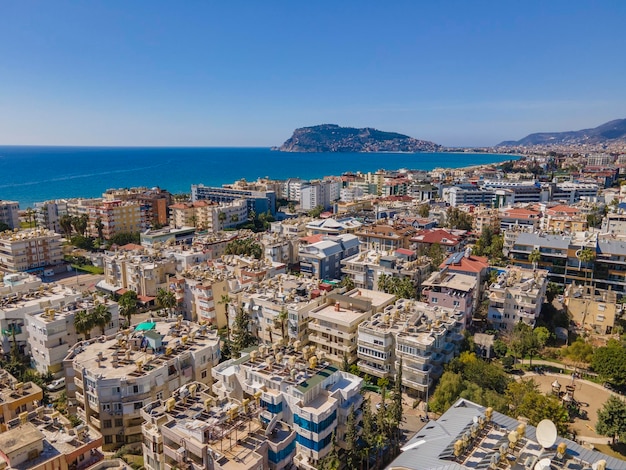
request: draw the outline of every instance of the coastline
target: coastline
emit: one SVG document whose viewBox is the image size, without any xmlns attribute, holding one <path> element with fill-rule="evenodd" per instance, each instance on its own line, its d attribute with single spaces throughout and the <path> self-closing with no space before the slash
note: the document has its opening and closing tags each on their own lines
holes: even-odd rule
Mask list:
<svg viewBox="0 0 626 470">
<path fill-rule="evenodd" d="M 459 169 L 492 165 L 519 158 L 513 155 L 467 152 L 377 153 L 297 153 L 275 152 L 267 148 L 174 148 L 14 147 L 0 146 L 0 199 L 18 201 L 21 208 L 31 207 L 35 202 L 57 199 L 100 197 L 108 188 L 159 187 L 174 193 L 189 193 L 192 184 L 203 184 L 207 186 L 220 186 L 244 179 L 251 181 L 266 177 L 276 180 L 284 180 L 289 178 L 320 179 L 327 176 L 359 171 L 363 173 L 374 172 L 382 168 L 389 170 L 407 169 L 421 171 L 431 171 L 442 166 Z"/>
</svg>

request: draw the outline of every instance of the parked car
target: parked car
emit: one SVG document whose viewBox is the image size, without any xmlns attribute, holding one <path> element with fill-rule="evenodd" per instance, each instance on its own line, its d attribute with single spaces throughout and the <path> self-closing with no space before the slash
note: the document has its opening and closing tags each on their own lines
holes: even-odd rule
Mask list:
<svg viewBox="0 0 626 470">
<path fill-rule="evenodd" d="M 61 378 L 53 381 L 49 384 L 48 384 L 46 388 L 50 391 L 56 391 L 61 389 L 65 387 L 65 378 Z"/>
</svg>

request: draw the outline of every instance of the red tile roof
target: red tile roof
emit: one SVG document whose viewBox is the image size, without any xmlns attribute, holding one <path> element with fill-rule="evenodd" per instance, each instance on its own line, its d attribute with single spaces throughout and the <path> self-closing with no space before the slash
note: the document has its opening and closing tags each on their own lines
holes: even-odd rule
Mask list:
<svg viewBox="0 0 626 470">
<path fill-rule="evenodd" d="M 488 268 L 489 264 L 488 258 L 474 255 L 470 255 L 470 257 L 462 257 L 458 263 L 454 264 L 446 264 L 447 259 L 440 265 L 440 269 L 447 267 L 452 271 L 458 271 L 478 273 L 482 272 L 484 269 Z"/>
<path fill-rule="evenodd" d="M 411 256 L 415 256 L 416 254 L 414 251 L 402 248 L 400 248 L 395 251 L 395 252 L 402 255 Z"/>
<path fill-rule="evenodd" d="M 140 245 L 135 244 L 131 243 L 129 243 L 118 248 L 122 249 L 120 250 L 131 251 L 140 250 L 144 248 Z"/>
<path fill-rule="evenodd" d="M 449 246 L 455 246 L 461 242 L 462 238 L 453 234 L 445 229 L 434 229 L 430 230 L 419 230 L 416 235 L 411 238 L 411 241 L 415 241 L 419 243 L 432 244 L 439 244 Z"/>
<path fill-rule="evenodd" d="M 560 214 L 575 215 L 581 212 L 578 208 L 577 208 L 566 205 L 558 205 L 546 209 L 546 214 L 555 215 Z"/>
<path fill-rule="evenodd" d="M 306 237 L 302 237 L 300 240 L 308 244 L 313 244 L 322 241 L 326 235 L 324 234 L 317 234 L 310 236 Z"/>
</svg>

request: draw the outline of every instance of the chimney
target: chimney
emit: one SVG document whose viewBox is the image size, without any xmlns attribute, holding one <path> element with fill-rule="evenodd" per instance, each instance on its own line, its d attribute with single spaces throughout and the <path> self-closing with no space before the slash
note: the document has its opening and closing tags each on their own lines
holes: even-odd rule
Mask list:
<svg viewBox="0 0 626 470">
<path fill-rule="evenodd" d="M 341 303 L 337 302 L 335 304 L 335 311 L 338 312 L 340 311 L 340 304 Z"/>
</svg>

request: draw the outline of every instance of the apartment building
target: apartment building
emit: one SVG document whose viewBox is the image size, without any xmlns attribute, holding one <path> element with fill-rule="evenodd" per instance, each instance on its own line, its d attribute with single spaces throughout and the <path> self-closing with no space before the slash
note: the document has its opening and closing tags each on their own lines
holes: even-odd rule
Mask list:
<svg viewBox="0 0 626 470">
<path fill-rule="evenodd" d="M 0 200 L 0 223 L 4 223 L 11 229 L 20 228 L 19 215 L 19 203 L 15 201 Z"/>
<path fill-rule="evenodd" d="M 425 398 L 435 382 L 443 374 L 443 365 L 451 361 L 458 353 L 462 342 L 465 322 L 462 313 L 457 310 L 428 305 L 424 303 L 406 299 L 398 299 L 394 305 L 388 305 L 383 312 L 376 313 L 368 320 L 361 323 L 358 328 L 358 365 L 360 370 L 372 376 L 384 378 L 396 378 L 402 360 L 402 384 L 420 397 Z"/>
<path fill-rule="evenodd" d="M 485 189 L 472 184 L 462 184 L 443 189 L 442 196 L 443 200 L 454 207 L 469 204 L 477 206 L 492 206 L 495 194 L 494 190 Z"/>
<path fill-rule="evenodd" d="M 277 233 L 289 237 L 303 237 L 307 235 L 307 225 L 312 219 L 306 216 L 301 216 L 280 221 L 270 222 L 270 233 Z M 321 222 L 320 218 L 315 220 Z"/>
<path fill-rule="evenodd" d="M 347 420 L 351 413 L 358 424 L 363 414 L 360 409 L 363 401 L 361 393 L 362 379 L 339 369 L 328 362 L 321 351 L 295 343 L 293 347 L 281 347 L 269 348 L 263 345 L 249 353 L 244 353 L 241 358 L 228 360 L 213 369 L 215 381 L 213 391 L 220 400 L 227 397 L 242 402 L 246 399 L 258 397 L 260 405 L 264 409 L 260 420 L 269 422 L 269 426 L 280 421 L 285 424 L 285 434 L 291 428 L 295 433 L 295 455 L 292 461 L 296 468 L 304 470 L 313 470 L 319 467 L 319 461 L 331 452 L 333 433 L 338 446 L 344 447 Z M 290 450 L 285 450 L 282 455 L 276 455 L 276 461 L 269 464 L 281 465 L 282 459 L 289 455 Z"/>
<path fill-rule="evenodd" d="M 319 281 L 315 279 L 297 277 L 290 275 L 283 275 L 260 282 L 257 286 L 250 286 L 239 293 L 236 308 L 241 308 L 250 315 L 252 333 L 262 342 L 272 344 L 279 342 L 285 345 L 289 342 L 298 341 L 305 345 L 309 340 L 308 335 L 308 328 L 309 312 L 325 302 L 326 289 L 333 290 L 331 285 L 320 286 Z"/>
<path fill-rule="evenodd" d="M 606 215 L 603 220 L 602 227 L 602 233 L 607 233 L 614 236 L 621 236 L 623 237 L 626 233 L 626 211 L 622 210 L 616 213 L 612 212 L 607 214 Z"/>
<path fill-rule="evenodd" d="M 557 233 L 566 233 L 586 231 L 588 227 L 586 215 L 581 213 L 581 209 L 566 205 L 555 205 L 557 206 L 547 207 L 544 212 L 541 221 L 541 229 L 548 232 Z"/>
<path fill-rule="evenodd" d="M 38 408 L 43 397 L 43 391 L 38 385 L 31 381 L 23 383 L 19 381 L 4 369 L 0 369 L 0 433 L 4 433 L 10 429 L 18 425 L 25 419 L 27 415 Z"/>
<path fill-rule="evenodd" d="M 597 199 L 599 190 L 598 184 L 594 183 L 561 182 L 563 183 L 549 183 L 550 196 L 550 200 L 557 201 L 567 204 L 573 204 L 582 200 L 590 201 L 594 201 Z"/>
<path fill-rule="evenodd" d="M 66 200 L 67 210 L 67 214 L 71 216 L 79 216 L 85 214 L 89 215 L 90 208 L 94 206 L 99 206 L 103 202 L 103 198 L 75 198 Z"/>
<path fill-rule="evenodd" d="M 326 301 L 309 312 L 309 340 L 318 350 L 322 351 L 327 359 L 337 364 L 343 364 L 344 358 L 351 364 L 357 361 L 357 347 L 358 325 L 369 318 L 377 310 L 375 303 L 380 308 L 390 304 L 394 301 L 395 296 L 376 291 L 355 290 L 350 293 L 344 294 L 337 294 L 333 293 L 326 296 Z"/>
<path fill-rule="evenodd" d="M 466 324 L 470 325 L 475 304 L 475 298 L 477 295 L 478 278 L 474 275 L 461 274 L 450 270 L 449 265 L 447 265 L 439 271 L 432 273 L 430 277 L 423 282 L 422 296 L 429 305 L 454 309 L 462 313 L 465 320 Z"/>
<path fill-rule="evenodd" d="M 136 188 L 112 189 L 108 189 L 103 195 L 103 200 L 108 201 L 120 200 L 123 201 L 136 201 L 141 205 L 147 227 L 162 226 L 167 225 L 168 221 L 168 208 L 172 202 L 172 196 L 169 192 L 158 187 L 149 188 L 145 187 L 134 187 Z"/>
<path fill-rule="evenodd" d="M 167 226 L 159 229 L 148 229 L 140 234 L 140 244 L 145 247 L 159 247 L 164 245 L 169 247 L 173 245 L 192 245 L 195 235 L 195 228 L 190 227 L 178 228 L 174 228 Z"/>
<path fill-rule="evenodd" d="M 548 271 L 539 269 L 535 270 L 516 267 L 502 269 L 496 282 L 490 285 L 488 297 L 489 303 L 487 320 L 490 326 L 496 329 L 511 331 L 518 322 L 522 321 L 532 327 L 540 314 L 545 295 L 548 279 Z"/>
<path fill-rule="evenodd" d="M 67 394 L 68 398 L 75 406 L 71 411 L 103 435 L 103 450 L 114 450 L 124 445 L 136 448 L 141 448 L 143 418 L 140 410 L 149 403 L 170 398 L 174 392 L 186 384 L 200 382 L 210 386 L 212 382 L 211 368 L 218 364 L 220 357 L 219 339 L 217 333 L 199 325 L 179 319 L 177 322 L 143 322 L 121 334 L 78 343 L 70 351 L 64 361 Z"/>
<path fill-rule="evenodd" d="M 499 211 L 497 208 L 481 207 L 476 207 L 472 213 L 472 228 L 475 233 L 480 234 L 487 226 L 495 232 L 500 231 L 500 224 Z"/>
<path fill-rule="evenodd" d="M 98 289 L 111 293 L 123 294 L 127 290 L 132 290 L 136 292 L 141 302 L 147 303 L 152 302 L 161 288 L 166 289 L 168 277 L 176 274 L 177 260 L 173 257 L 166 257 L 156 252 L 146 252 L 142 247 L 129 251 L 117 252 L 108 251 L 103 256 L 104 279 L 97 284 Z"/>
<path fill-rule="evenodd" d="M 245 199 L 247 204 L 248 214 L 253 211 L 257 214 L 265 213 L 269 211 L 274 216 L 276 212 L 276 194 L 274 190 L 260 190 L 242 189 L 230 187 L 208 187 L 200 184 L 191 186 L 191 198 L 193 203 L 200 200 L 208 200 L 220 203 L 230 203 L 238 199 Z M 243 220 L 247 220 L 247 216 Z"/>
<path fill-rule="evenodd" d="M 415 244 L 416 248 L 429 249 L 433 245 L 438 245 L 442 248 L 444 252 L 449 253 L 461 251 L 464 247 L 466 243 L 465 238 L 465 231 L 446 229 L 432 229 L 428 230 L 420 230 L 410 238 L 411 243 Z"/>
<path fill-rule="evenodd" d="M 49 307 L 25 314 L 25 322 L 32 367 L 42 374 L 50 373 L 59 378 L 63 376 L 63 361 L 71 347 L 86 336 L 113 335 L 119 331 L 119 307 L 117 303 L 94 294 L 93 296 L 77 295 L 72 291 L 68 290 L 61 293 L 64 297 L 56 307 Z M 111 315 L 111 319 L 103 329 L 96 326 L 87 334 L 77 332 L 74 326 L 74 319 L 76 314 L 81 311 L 91 312 L 100 304 L 105 305 Z"/>
<path fill-rule="evenodd" d="M 29 413 L 13 427 L 0 435 L 0 464 L 7 468 L 19 470 L 47 470 L 51 469 L 68 470 L 85 470 L 105 458 L 98 449 L 102 443 L 102 437 L 98 432 L 83 425 L 73 428 L 67 419 L 63 418 L 58 412 L 41 407 L 35 412 Z"/>
<path fill-rule="evenodd" d="M 614 291 L 598 289 L 588 285 L 583 286 L 574 284 L 570 284 L 565 291 L 563 304 L 571 321 L 575 323 L 576 327 L 584 331 L 600 335 L 607 335 L 611 334 L 615 325 L 615 319 L 622 313 L 617 308 L 617 297 Z"/>
<path fill-rule="evenodd" d="M 16 232 L 8 232 L 0 233 L 0 271 L 13 272 L 43 272 L 44 268 L 58 269 L 63 262 L 61 235 L 44 228 L 35 229 Z"/>
<path fill-rule="evenodd" d="M 248 221 L 248 207 L 245 199 L 236 199 L 230 202 L 225 202 L 219 203 L 205 200 L 183 203 L 177 203 L 170 206 L 170 224 L 176 228 L 189 227 L 194 227 L 200 230 L 215 233 L 221 230 L 233 228 L 242 223 Z"/>
<path fill-rule="evenodd" d="M 322 235 L 335 236 L 352 233 L 353 234 L 363 227 L 363 223 L 354 218 L 350 217 L 343 218 L 337 219 L 331 218 L 309 220 L 306 225 L 306 231 L 309 236 L 321 234 Z"/>
<path fill-rule="evenodd" d="M 91 237 L 99 237 L 99 232 L 97 226 L 98 222 L 102 222 L 102 235 L 104 239 L 109 240 L 115 235 L 122 233 L 128 233 L 141 232 L 146 229 L 146 219 L 140 203 L 136 201 L 106 200 L 97 205 L 93 205 L 88 207 L 89 223 L 88 230 Z"/>
<path fill-rule="evenodd" d="M 417 232 L 412 226 L 396 227 L 384 224 L 377 224 L 362 227 L 354 233 L 358 238 L 363 250 L 388 251 L 394 251 L 398 249 L 408 249 L 410 244 L 411 237 Z"/>
<path fill-rule="evenodd" d="M 412 281 L 416 289 L 420 288 L 421 283 L 430 273 L 431 261 L 426 257 L 417 257 L 414 251 L 401 248 L 391 252 L 363 251 L 341 261 L 343 274 L 351 279 L 355 287 L 363 289 L 379 290 L 378 282 L 382 274 L 388 277 L 408 278 Z"/>
<path fill-rule="evenodd" d="M 305 183 L 301 183 L 299 192 L 300 196 L 299 201 L 301 210 L 311 210 L 321 205 L 325 210 L 331 207 L 333 202 L 339 199 L 340 197 L 341 182 L 333 180 L 323 180 L 321 181 L 314 181 Z"/>
<path fill-rule="evenodd" d="M 284 263 L 291 266 L 298 262 L 299 258 L 298 256 L 300 243 L 300 239 L 294 236 L 285 236 L 275 232 L 271 233 L 262 234 L 258 240 L 261 245 L 262 245 L 265 258 L 275 262 Z"/>
<path fill-rule="evenodd" d="M 36 212 L 36 221 L 38 227 L 46 228 L 57 233 L 63 233 L 60 223 L 61 217 L 68 214 L 67 201 L 63 199 L 57 199 L 59 200 L 54 200 L 36 203 L 33 206 Z"/>
<path fill-rule="evenodd" d="M 517 227 L 522 227 L 523 230 L 534 231 L 538 229 L 540 224 L 541 212 L 530 209 L 518 207 L 513 208 L 504 208 L 499 210 L 500 230 L 502 231 L 511 230 Z"/>
<path fill-rule="evenodd" d="M 207 387 L 199 383 L 193 383 L 176 390 L 173 397 L 165 401 L 159 400 L 145 406 L 141 411 L 145 421 L 143 428 L 143 446 L 144 465 L 147 470 L 171 470 L 179 468 L 226 470 L 234 468 L 256 470 L 279 470 L 289 467 L 295 455 L 296 432 L 283 421 L 271 422 L 263 419 L 268 413 L 260 404 L 260 391 L 255 398 L 240 401 L 228 398 L 216 400 Z"/>
<path fill-rule="evenodd" d="M 320 279 L 332 280 L 341 278 L 341 260 L 351 256 L 359 252 L 359 239 L 354 235 L 348 234 L 345 234 L 334 237 L 329 237 L 322 241 L 299 247 L 300 270 L 303 274 Z"/>
</svg>

